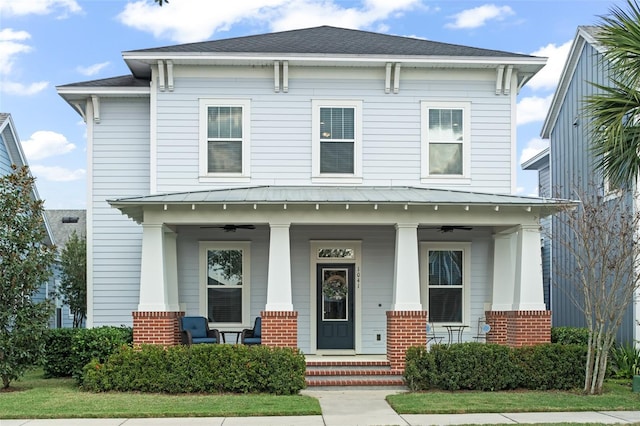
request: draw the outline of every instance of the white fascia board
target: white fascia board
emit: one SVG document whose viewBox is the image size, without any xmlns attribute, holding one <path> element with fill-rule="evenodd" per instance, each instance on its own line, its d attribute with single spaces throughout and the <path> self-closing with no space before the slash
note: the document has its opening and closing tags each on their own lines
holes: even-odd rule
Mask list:
<svg viewBox="0 0 640 426">
<path fill-rule="evenodd" d="M 100 87 L 78 86 L 68 86 L 64 87 L 57 87 L 56 89 L 59 95 L 63 96 L 74 95 L 88 95 L 111 96 L 129 96 L 150 95 L 150 88 L 144 87 L 133 87 L 129 88 L 121 87 Z"/>
<path fill-rule="evenodd" d="M 576 69 L 578 61 L 585 46 L 585 42 L 589 42 L 590 36 L 588 40 L 584 37 L 587 33 L 578 29 L 561 74 L 558 85 L 555 91 L 546 117 L 543 124 L 540 135 L 544 139 L 549 139 L 552 131 L 555 125 L 562 105 L 564 101 L 570 84 Z"/>
<path fill-rule="evenodd" d="M 550 155 L 550 148 L 548 147 L 543 150 L 529 159 L 521 163 L 521 168 L 524 170 L 535 170 L 540 166 L 539 161 L 540 162 Z M 548 162 L 548 157 L 547 160 Z"/>
</svg>

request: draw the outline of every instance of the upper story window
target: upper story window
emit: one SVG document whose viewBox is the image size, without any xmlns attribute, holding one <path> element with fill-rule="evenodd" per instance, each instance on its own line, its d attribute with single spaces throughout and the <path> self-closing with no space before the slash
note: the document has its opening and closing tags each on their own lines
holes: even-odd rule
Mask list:
<svg viewBox="0 0 640 426">
<path fill-rule="evenodd" d="M 313 179 L 328 182 L 332 180 L 342 182 L 346 180 L 351 183 L 361 179 L 361 140 L 362 128 L 361 119 L 362 101 L 335 101 L 313 100 L 312 142 L 313 146 Z"/>
<path fill-rule="evenodd" d="M 422 124 L 422 177 L 430 179 L 470 178 L 470 103 L 434 102 L 422 102 L 421 106 Z"/>
<path fill-rule="evenodd" d="M 250 102 L 246 100 L 218 99 L 200 99 L 200 175 L 218 177 L 240 177 L 249 175 L 250 107 Z"/>
</svg>

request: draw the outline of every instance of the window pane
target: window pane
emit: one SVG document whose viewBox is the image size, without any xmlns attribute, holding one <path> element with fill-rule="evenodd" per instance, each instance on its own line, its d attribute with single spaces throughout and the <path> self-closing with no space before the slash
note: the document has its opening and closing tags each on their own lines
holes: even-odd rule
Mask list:
<svg viewBox="0 0 640 426">
<path fill-rule="evenodd" d="M 429 321 L 434 322 L 446 323 L 448 322 L 457 323 L 462 322 L 462 288 L 429 288 Z"/>
<path fill-rule="evenodd" d="M 207 274 L 208 280 L 207 284 L 210 286 L 242 286 L 243 274 L 242 270 L 243 264 L 243 254 L 242 250 L 208 250 L 207 255 L 208 269 Z"/>
<path fill-rule="evenodd" d="M 322 303 L 323 316 L 322 317 L 324 321 L 329 320 L 348 320 L 348 313 L 347 309 L 349 296 L 348 289 L 348 278 L 346 269 L 324 269 L 323 272 L 322 294 L 323 298 Z"/>
<path fill-rule="evenodd" d="M 463 110 L 459 109 L 429 109 L 429 141 L 463 141 Z"/>
<path fill-rule="evenodd" d="M 220 173 L 224 172 L 229 173 L 242 173 L 242 142 L 238 141 L 210 141 L 208 144 L 208 173 Z"/>
<path fill-rule="evenodd" d="M 208 138 L 242 138 L 242 107 L 208 107 Z"/>
<path fill-rule="evenodd" d="M 242 322 L 242 288 L 224 287 L 210 287 L 208 290 L 208 307 L 207 312 L 209 321 L 216 322 L 231 322 L 238 323 Z"/>
<path fill-rule="evenodd" d="M 320 173 L 354 173 L 354 143 L 350 142 L 322 142 L 320 148 Z"/>
<path fill-rule="evenodd" d="M 353 259 L 355 255 L 353 249 L 349 248 L 323 248 L 318 250 L 318 258 L 344 258 Z"/>
<path fill-rule="evenodd" d="M 429 143 L 429 174 L 434 175 L 462 175 L 463 170 L 462 161 L 462 144 L 454 143 Z"/>
<path fill-rule="evenodd" d="M 355 112 L 354 108 L 320 108 L 320 139 L 354 139 L 355 135 L 355 125 L 354 120 Z"/>
<path fill-rule="evenodd" d="M 440 285 L 461 286 L 463 283 L 462 251 L 444 250 L 439 251 L 429 251 L 429 285 Z"/>
</svg>

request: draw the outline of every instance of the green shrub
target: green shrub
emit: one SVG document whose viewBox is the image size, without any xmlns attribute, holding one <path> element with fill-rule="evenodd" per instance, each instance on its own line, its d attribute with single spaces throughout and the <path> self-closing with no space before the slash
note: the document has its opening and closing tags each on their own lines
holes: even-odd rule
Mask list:
<svg viewBox="0 0 640 426">
<path fill-rule="evenodd" d="M 532 346 L 514 348 L 521 372 L 521 380 L 520 387 L 536 390 L 547 390 L 551 389 L 564 390 L 580 387 L 584 385 L 586 358 L 586 346 L 577 344 L 543 344 Z"/>
<path fill-rule="evenodd" d="M 71 376 L 74 368 L 72 352 L 72 347 L 73 337 L 78 329 L 66 328 L 48 329 L 45 339 L 45 348 L 44 361 L 43 365 L 45 378 L 62 377 L 66 377 Z"/>
<path fill-rule="evenodd" d="M 640 349 L 630 344 L 612 347 L 609 357 L 611 370 L 614 376 L 614 377 L 622 379 L 630 379 L 635 375 L 640 375 Z"/>
<path fill-rule="evenodd" d="M 517 348 L 511 348 L 503 345 L 474 343 L 465 343 L 450 345 L 432 345 L 429 352 L 423 347 L 410 348 L 407 352 L 404 377 L 408 387 L 412 390 L 442 389 L 447 390 L 484 390 L 488 391 L 521 388 L 542 390 L 547 389 L 568 389 L 582 386 L 584 379 L 584 368 L 586 360 L 586 347 L 582 345 L 569 345 L 549 344 Z"/>
<path fill-rule="evenodd" d="M 94 392 L 115 391 L 133 391 L 163 393 L 254 393 L 265 392 L 275 394 L 295 394 L 305 386 L 305 358 L 297 349 L 257 346 L 231 345 L 201 345 L 164 347 L 153 345 L 145 345 L 135 349 L 124 346 L 103 362 L 94 359 L 84 367 L 83 388 Z"/>
<path fill-rule="evenodd" d="M 565 326 L 561 327 L 551 327 L 551 343 L 565 344 L 569 344 L 588 345 L 589 332 L 588 328 L 580 327 L 570 327 Z"/>
</svg>

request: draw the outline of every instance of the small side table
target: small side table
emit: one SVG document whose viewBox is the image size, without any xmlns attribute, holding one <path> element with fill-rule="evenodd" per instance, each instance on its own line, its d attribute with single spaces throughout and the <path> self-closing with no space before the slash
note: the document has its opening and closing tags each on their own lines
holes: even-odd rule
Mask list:
<svg viewBox="0 0 640 426">
<path fill-rule="evenodd" d="M 241 336 L 242 331 L 237 331 L 227 330 L 225 331 L 219 331 L 220 334 L 222 338 L 222 343 L 226 343 L 226 334 L 235 334 L 236 336 L 236 342 L 234 343 L 238 344 L 240 339 L 240 334 Z"/>
<path fill-rule="evenodd" d="M 454 337 L 454 333 L 457 333 L 457 343 L 462 343 L 462 335 L 464 331 L 464 329 L 469 327 L 466 325 L 445 325 L 444 328 L 447 329 L 448 335 L 448 342 L 449 344 L 453 343 Z"/>
</svg>

